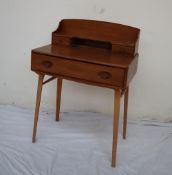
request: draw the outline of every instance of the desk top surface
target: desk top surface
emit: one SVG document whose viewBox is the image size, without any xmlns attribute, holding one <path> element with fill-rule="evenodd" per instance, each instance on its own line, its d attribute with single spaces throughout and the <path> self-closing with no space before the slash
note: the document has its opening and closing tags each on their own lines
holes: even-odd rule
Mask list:
<svg viewBox="0 0 172 175">
<path fill-rule="evenodd" d="M 59 45 L 59 46 L 50 44 L 36 49 L 32 50 L 33 53 L 35 53 L 52 56 L 55 57 L 59 57 L 67 59 L 80 61 L 103 65 L 114 67 L 125 68 L 127 68 L 134 58 L 133 56 L 123 54 L 115 53 L 105 49 L 95 48 L 85 46 L 81 46 L 71 47 Z"/>
</svg>

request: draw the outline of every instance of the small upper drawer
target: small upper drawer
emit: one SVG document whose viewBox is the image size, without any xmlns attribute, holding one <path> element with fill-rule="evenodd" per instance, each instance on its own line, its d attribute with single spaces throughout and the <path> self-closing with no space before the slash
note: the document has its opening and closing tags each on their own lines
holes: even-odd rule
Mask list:
<svg viewBox="0 0 172 175">
<path fill-rule="evenodd" d="M 39 71 L 51 74 L 55 74 L 63 76 L 71 77 L 76 78 L 81 80 L 85 80 L 93 82 L 96 82 L 109 85 L 122 87 L 123 86 L 124 78 L 124 69 L 101 65 L 89 63 L 62 58 L 55 57 L 51 56 L 34 53 L 32 53 L 32 58 L 31 69 L 34 71 Z"/>
</svg>

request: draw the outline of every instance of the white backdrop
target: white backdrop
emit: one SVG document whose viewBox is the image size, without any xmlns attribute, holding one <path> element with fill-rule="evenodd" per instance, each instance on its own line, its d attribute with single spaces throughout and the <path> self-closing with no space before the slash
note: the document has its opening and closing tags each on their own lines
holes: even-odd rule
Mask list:
<svg viewBox="0 0 172 175">
<path fill-rule="evenodd" d="M 171 54 L 172 48 L 172 0 L 132 0 L 128 1 L 124 0 L 62 0 L 64 1 L 56 0 L 0 0 L 0 104 L 11 104 L 34 109 L 37 81 L 37 75 L 30 71 L 30 61 L 31 49 L 37 47 L 50 43 L 51 39 L 51 32 L 56 29 L 60 19 L 67 18 L 81 18 L 110 21 L 111 22 L 121 23 L 141 28 L 141 33 L 139 51 L 140 54 L 138 71 L 130 86 L 129 111 L 129 115 L 132 119 L 137 117 L 156 119 L 167 121 L 172 120 L 172 95 L 171 91 L 172 87 L 172 58 Z M 114 94 L 112 90 L 85 85 L 78 84 L 73 82 L 65 81 L 63 85 L 62 102 L 62 111 L 92 111 L 112 114 L 113 110 L 113 96 Z M 42 102 L 42 107 L 47 110 L 55 110 L 55 105 L 56 83 L 52 82 L 44 87 Z"/>
</svg>

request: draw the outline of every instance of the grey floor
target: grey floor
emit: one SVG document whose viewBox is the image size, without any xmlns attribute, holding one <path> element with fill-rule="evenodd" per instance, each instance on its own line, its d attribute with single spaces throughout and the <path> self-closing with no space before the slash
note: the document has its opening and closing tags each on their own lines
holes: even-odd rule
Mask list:
<svg viewBox="0 0 172 175">
<path fill-rule="evenodd" d="M 127 141 L 122 139 L 122 122 L 120 122 L 117 158 L 117 168 L 111 168 L 111 154 L 112 132 L 112 117 L 97 113 L 80 112 L 62 113 L 60 122 L 54 122 L 54 112 L 41 112 L 40 117 L 37 135 L 37 142 L 34 144 L 31 143 L 32 128 L 33 122 L 33 111 L 31 111 L 11 106 L 0 106 L 0 175 L 112 175 L 172 175 L 172 123 L 163 123 L 148 121 L 137 121 L 129 120 L 128 125 Z"/>
</svg>

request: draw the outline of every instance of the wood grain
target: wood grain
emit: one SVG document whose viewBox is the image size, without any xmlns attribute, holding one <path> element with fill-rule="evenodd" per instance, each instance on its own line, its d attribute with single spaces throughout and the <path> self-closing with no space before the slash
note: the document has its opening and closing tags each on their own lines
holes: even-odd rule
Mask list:
<svg viewBox="0 0 172 175">
<path fill-rule="evenodd" d="M 128 107 L 128 101 L 129 87 L 127 87 L 127 88 L 124 95 L 124 112 L 123 127 L 123 139 L 126 139 L 126 135 L 127 125 L 127 121 Z"/>
<path fill-rule="evenodd" d="M 57 88 L 56 103 L 56 121 L 59 121 L 60 117 L 60 111 L 61 97 L 62 84 L 62 80 L 63 79 L 59 78 L 57 80 Z"/>
<path fill-rule="evenodd" d="M 41 71 L 41 72 L 57 74 L 58 75 L 78 78 L 81 79 L 89 80 L 95 82 L 103 83 L 104 84 L 123 87 L 124 80 L 124 69 L 118 68 L 113 68 L 109 66 L 105 66 L 101 65 L 93 64 L 82 62 L 64 59 L 56 57 L 44 55 L 37 54 L 33 54 L 32 57 L 32 70 Z M 101 72 L 105 72 L 110 75 L 109 77 L 105 78 L 99 74 L 103 73 Z M 49 62 L 48 66 L 47 66 L 43 63 L 48 62 Z"/>
<path fill-rule="evenodd" d="M 43 82 L 44 76 L 43 74 L 39 74 L 38 83 L 37 93 L 36 100 L 35 114 L 34 119 L 34 124 L 33 131 L 32 142 L 35 143 L 36 139 L 36 135 L 37 127 L 39 112 L 41 97 Z"/>
<path fill-rule="evenodd" d="M 115 167 L 116 165 L 116 158 L 117 146 L 118 132 L 119 116 L 120 106 L 120 102 L 121 92 L 119 88 L 118 90 L 116 90 L 114 98 L 114 114 L 113 129 L 113 135 L 112 150 L 112 167 Z"/>
<path fill-rule="evenodd" d="M 60 21 L 59 25 L 57 29 L 57 30 L 52 33 L 52 44 L 68 45 L 72 44 L 70 39 L 74 37 L 76 38 L 93 40 L 102 41 L 109 41 L 112 45 L 112 50 L 118 51 L 120 52 L 125 50 L 126 53 L 134 55 L 137 51 L 137 42 L 139 35 L 140 29 L 133 27 L 125 25 L 120 24 L 101 21 L 88 20 L 76 19 L 67 19 Z M 126 45 L 122 49 L 121 45 L 123 46 Z"/>
<path fill-rule="evenodd" d="M 38 86 L 36 103 L 33 134 L 32 142 L 35 142 L 36 133 L 39 111 L 43 80 L 44 74 L 52 76 L 52 77 L 44 82 L 44 84 L 49 82 L 56 77 L 58 78 L 57 85 L 56 108 L 56 121 L 59 121 L 62 84 L 62 80 L 65 79 L 82 83 L 109 88 L 116 90 L 114 98 L 114 112 L 113 131 L 112 154 L 112 167 L 116 167 L 116 157 L 118 134 L 118 129 L 120 105 L 120 98 L 122 94 L 121 92 L 125 92 L 124 101 L 124 113 L 123 134 L 123 138 L 126 139 L 128 102 L 129 84 L 136 73 L 138 64 L 138 49 L 140 29 L 122 24 L 100 21 L 76 19 L 66 19 L 60 21 L 58 28 L 52 33 L 52 43 L 48 45 L 38 48 L 32 50 L 31 66 L 31 70 L 39 74 Z"/>
</svg>

